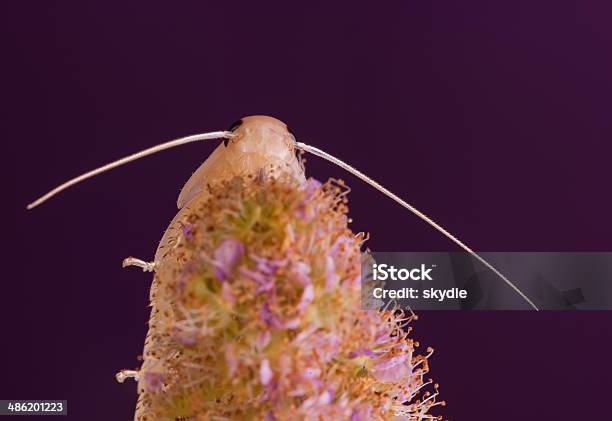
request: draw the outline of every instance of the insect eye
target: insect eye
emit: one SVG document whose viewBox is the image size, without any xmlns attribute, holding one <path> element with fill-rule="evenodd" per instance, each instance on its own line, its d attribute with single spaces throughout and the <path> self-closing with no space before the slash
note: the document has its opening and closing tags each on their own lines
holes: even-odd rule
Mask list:
<svg viewBox="0 0 612 421">
<path fill-rule="evenodd" d="M 243 120 L 241 119 L 237 121 L 236 121 L 230 125 L 229 129 L 227 130 L 232 132 L 234 131 L 243 124 Z"/>
<path fill-rule="evenodd" d="M 243 124 L 243 120 L 241 119 L 231 124 L 227 131 L 233 132 Z M 224 139 L 224 143 L 225 147 L 227 147 L 229 142 L 229 139 Z"/>
</svg>

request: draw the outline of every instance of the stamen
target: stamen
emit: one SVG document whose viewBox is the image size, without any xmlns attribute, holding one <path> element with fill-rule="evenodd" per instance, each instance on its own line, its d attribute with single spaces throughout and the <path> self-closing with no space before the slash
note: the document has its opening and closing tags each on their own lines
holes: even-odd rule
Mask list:
<svg viewBox="0 0 612 421">
<path fill-rule="evenodd" d="M 431 379 L 426 382 L 423 383 L 419 386 L 413 391 L 412 390 L 412 395 L 411 400 L 418 392 L 418 391 L 427 386 L 431 384 L 432 382 L 432 380 Z"/>
</svg>

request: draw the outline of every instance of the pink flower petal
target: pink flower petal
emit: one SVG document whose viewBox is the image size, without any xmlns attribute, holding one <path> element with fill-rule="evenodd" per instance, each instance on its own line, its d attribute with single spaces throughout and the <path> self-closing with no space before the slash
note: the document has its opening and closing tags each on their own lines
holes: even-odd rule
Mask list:
<svg viewBox="0 0 612 421">
<path fill-rule="evenodd" d="M 215 273 L 218 279 L 222 281 L 226 279 L 234 268 L 240 261 L 244 253 L 244 246 L 240 240 L 234 239 L 226 239 L 220 244 L 214 252 L 214 256 Z"/>
<path fill-rule="evenodd" d="M 382 360 L 373 369 L 373 374 L 379 381 L 386 382 L 397 382 L 404 381 L 410 377 L 412 373 L 411 368 L 408 363 L 406 354 L 401 354 L 396 356 Z"/>
<path fill-rule="evenodd" d="M 311 283 L 311 278 L 310 280 L 309 274 L 311 270 L 310 266 L 304 262 L 296 262 L 292 264 L 291 272 L 295 277 L 295 278 L 299 282 L 304 286 L 305 286 Z"/>
<path fill-rule="evenodd" d="M 146 372 L 143 377 L 145 389 L 149 392 L 160 392 L 162 389 L 164 378 L 163 374 L 155 372 Z"/>
<path fill-rule="evenodd" d="M 229 344 L 226 349 L 225 354 L 225 358 L 229 373 L 230 378 L 234 374 L 238 366 L 238 359 L 236 351 L 234 344 Z"/>
<path fill-rule="evenodd" d="M 325 289 L 328 291 L 334 289 L 338 281 L 338 276 L 336 272 L 335 262 L 332 256 L 328 255 L 326 258 L 326 265 L 325 272 L 326 278 Z"/>
<path fill-rule="evenodd" d="M 261 349 L 265 348 L 268 344 L 270 340 L 271 336 L 270 332 L 266 330 L 267 331 L 260 332 L 257 334 L 256 339 L 256 346 L 260 349 Z"/>
<path fill-rule="evenodd" d="M 298 309 L 299 311 L 303 311 L 311 304 L 315 297 L 314 288 L 312 284 L 310 284 L 305 287 L 298 305 Z"/>
<path fill-rule="evenodd" d="M 272 370 L 271 370 L 268 359 L 264 359 L 261 364 L 260 367 L 260 381 L 263 385 L 267 385 L 269 383 L 273 376 Z"/>
</svg>

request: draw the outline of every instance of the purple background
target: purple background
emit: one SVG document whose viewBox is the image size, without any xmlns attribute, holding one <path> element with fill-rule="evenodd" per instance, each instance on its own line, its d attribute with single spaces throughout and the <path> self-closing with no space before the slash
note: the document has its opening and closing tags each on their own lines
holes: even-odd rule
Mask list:
<svg viewBox="0 0 612 421">
<path fill-rule="evenodd" d="M 74 188 L 33 211 L 25 212 L 25 204 L 65 179 L 132 152 L 181 135 L 223 129 L 240 116 L 265 113 L 283 119 L 301 139 L 346 159 L 425 211 L 479 251 L 612 251 L 612 204 L 609 181 L 612 131 L 612 28 L 609 1 L 523 1 L 502 2 L 480 1 L 402 1 L 383 5 L 308 1 L 309 6 L 230 4 L 226 2 L 186 3 L 119 2 L 94 6 L 74 1 L 2 2 L 3 153 L 11 194 L 2 207 L 11 209 L 13 219 L 5 219 L 1 304 L 0 399 L 69 399 L 70 420 L 126 420 L 131 417 L 136 396 L 134 383 L 115 384 L 116 370 L 136 366 L 146 330 L 149 275 L 119 267 L 128 254 L 150 259 L 174 209 L 180 186 L 213 149 L 214 143 L 190 145 L 139 161 Z M 612 312 L 424 312 L 415 326 L 414 336 L 435 349 L 431 371 L 449 405 L 441 412 L 451 420 L 567 420 L 609 417 Z M 343 177 L 354 188 L 350 200 L 355 229 L 371 232 L 371 249 L 395 251 L 455 250 L 451 243 L 421 221 L 364 184 L 312 156 L 307 171 L 316 178 Z"/>
</svg>

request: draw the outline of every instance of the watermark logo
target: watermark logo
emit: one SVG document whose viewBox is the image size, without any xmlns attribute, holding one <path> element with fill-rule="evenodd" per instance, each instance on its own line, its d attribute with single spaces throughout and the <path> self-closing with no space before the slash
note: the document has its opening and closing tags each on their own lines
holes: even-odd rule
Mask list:
<svg viewBox="0 0 612 421">
<path fill-rule="evenodd" d="M 392 265 L 382 264 L 373 264 L 373 280 L 377 281 L 394 280 L 413 280 L 417 281 L 432 280 L 431 271 L 437 266 L 434 264 L 428 267 L 424 264 L 422 264 L 418 267 L 414 267 L 409 269 L 405 268 L 401 268 L 399 269 Z"/>
</svg>

